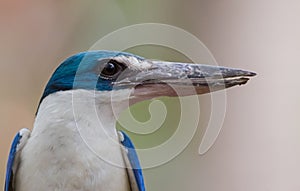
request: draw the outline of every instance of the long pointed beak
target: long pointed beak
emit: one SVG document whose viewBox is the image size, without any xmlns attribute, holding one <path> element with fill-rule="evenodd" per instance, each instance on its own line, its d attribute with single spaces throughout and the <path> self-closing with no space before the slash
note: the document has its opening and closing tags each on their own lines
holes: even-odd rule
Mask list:
<svg viewBox="0 0 300 191">
<path fill-rule="evenodd" d="M 121 86 L 134 86 L 135 90 L 134 95 L 139 96 L 153 97 L 162 96 L 184 96 L 198 94 L 203 94 L 247 83 L 250 77 L 256 76 L 256 73 L 238 69 L 224 67 L 186 63 L 168 62 L 158 61 L 147 61 L 152 64 L 149 68 L 141 70 L 132 75 L 125 75 L 130 76 L 116 82 L 116 85 Z"/>
</svg>

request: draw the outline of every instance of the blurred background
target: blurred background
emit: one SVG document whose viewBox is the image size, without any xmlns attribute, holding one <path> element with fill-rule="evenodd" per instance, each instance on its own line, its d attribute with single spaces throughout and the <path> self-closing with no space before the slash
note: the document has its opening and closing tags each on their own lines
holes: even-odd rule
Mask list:
<svg viewBox="0 0 300 191">
<path fill-rule="evenodd" d="M 299 176 L 300 172 L 300 119 L 300 82 L 298 76 L 300 65 L 300 0 L 254 0 L 250 1 L 226 0 L 195 1 L 189 0 L 142 1 L 136 0 L 99 0 L 47 1 L 30 0 L 24 1 L 0 0 L 0 87 L 1 91 L 0 108 L 0 185 L 4 185 L 5 167 L 11 141 L 18 130 L 24 127 L 32 128 L 38 101 L 51 74 L 61 61 L 72 54 L 89 49 L 97 40 L 116 29 L 136 23 L 155 22 L 177 26 L 195 35 L 209 48 L 220 65 L 251 70 L 260 74 L 245 86 L 227 90 L 227 110 L 222 130 L 213 147 L 204 155 L 196 155 L 200 140 L 196 139 L 201 135 L 209 117 L 210 99 L 209 95 L 199 96 L 200 103 L 203 105 L 200 118 L 201 122 L 195 137 L 186 149 L 177 157 L 165 165 L 144 171 L 148 190 L 203 190 L 216 191 L 220 190 L 237 191 L 268 190 L 277 191 L 288 190 L 293 191 L 300 190 Z M 187 60 L 184 56 L 173 50 L 164 50 L 160 47 L 138 47 L 128 51 L 140 53 L 142 56 L 177 61 Z M 148 112 L 147 103 L 135 105 L 132 110 L 142 121 L 148 119 L 139 113 Z M 178 106 L 176 99 L 163 99 L 170 110 L 176 111 Z M 173 126 L 177 115 L 176 112 L 168 117 L 165 126 Z M 144 144 L 142 138 L 135 138 L 137 146 Z"/>
</svg>

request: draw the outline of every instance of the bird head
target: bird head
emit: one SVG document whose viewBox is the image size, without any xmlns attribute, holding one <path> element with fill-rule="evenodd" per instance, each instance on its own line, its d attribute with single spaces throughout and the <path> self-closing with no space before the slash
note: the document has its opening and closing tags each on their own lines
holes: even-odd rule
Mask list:
<svg viewBox="0 0 300 191">
<path fill-rule="evenodd" d="M 56 70 L 50 79 L 45 89 L 40 102 L 41 103 L 48 95 L 63 91 L 82 89 L 94 91 L 100 94 L 116 92 L 122 96 L 117 96 L 120 102 L 120 99 L 129 100 L 131 104 L 156 97 L 165 96 L 186 96 L 198 94 L 199 95 L 247 83 L 250 77 L 255 76 L 255 73 L 239 69 L 199 64 L 172 62 L 149 60 L 136 55 L 124 52 L 108 51 L 89 51 L 76 54 L 66 59 Z M 120 94 L 120 92 L 131 92 L 124 95 Z M 106 100 L 111 103 L 111 98 Z"/>
<path fill-rule="evenodd" d="M 251 77 L 256 75 L 255 73 L 238 69 L 207 65 L 186 63 L 158 61 L 145 59 L 139 56 L 124 52 L 106 51 L 89 51 L 76 54 L 65 60 L 56 70 L 50 79 L 43 94 L 40 102 L 49 95 L 57 92 L 78 89 L 90 90 L 98 92 L 119 92 L 123 90 L 128 90 L 131 92 L 128 98 L 133 103 L 161 96 L 185 96 L 197 94 L 203 94 L 222 89 L 228 88 L 233 86 L 245 84 Z"/>
</svg>

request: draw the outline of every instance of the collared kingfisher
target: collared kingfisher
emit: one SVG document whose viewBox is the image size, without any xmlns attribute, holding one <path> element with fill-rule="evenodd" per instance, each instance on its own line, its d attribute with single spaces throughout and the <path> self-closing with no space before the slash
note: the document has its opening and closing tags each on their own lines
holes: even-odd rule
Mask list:
<svg viewBox="0 0 300 191">
<path fill-rule="evenodd" d="M 55 71 L 46 86 L 39 103 L 34 124 L 33 130 L 23 129 L 18 132 L 12 143 L 7 164 L 5 187 L 4 191 L 96 191 L 131 191 L 146 191 L 141 167 L 133 144 L 129 137 L 122 131 L 117 131 L 115 126 L 120 113 L 134 103 L 161 96 L 186 96 L 206 93 L 246 83 L 255 73 L 238 69 L 207 65 L 149 60 L 130 53 L 110 51 L 87 51 L 72 56 L 64 61 Z"/>
</svg>

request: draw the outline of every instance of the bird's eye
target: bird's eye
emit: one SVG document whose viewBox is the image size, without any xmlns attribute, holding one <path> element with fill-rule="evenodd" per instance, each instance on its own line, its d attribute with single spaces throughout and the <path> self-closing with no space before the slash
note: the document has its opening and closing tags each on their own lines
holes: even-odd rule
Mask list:
<svg viewBox="0 0 300 191">
<path fill-rule="evenodd" d="M 112 60 L 111 60 L 109 61 L 108 61 L 102 69 L 101 72 L 101 76 L 107 78 L 112 78 L 121 71 L 122 67 L 116 62 Z"/>
</svg>

